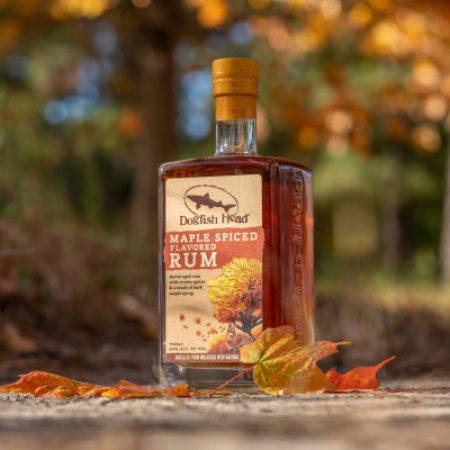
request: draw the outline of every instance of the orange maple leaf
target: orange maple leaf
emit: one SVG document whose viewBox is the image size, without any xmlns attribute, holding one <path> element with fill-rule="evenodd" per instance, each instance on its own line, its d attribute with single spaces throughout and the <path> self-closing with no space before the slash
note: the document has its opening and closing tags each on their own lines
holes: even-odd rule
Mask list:
<svg viewBox="0 0 450 450">
<path fill-rule="evenodd" d="M 182 326 L 187 329 L 189 328 L 189 327 L 185 325 Z"/>
<path fill-rule="evenodd" d="M 168 395 L 167 396 L 173 395 L 179 397 L 190 397 L 187 384 L 163 389 L 148 389 L 127 381 L 120 381 L 116 386 L 101 394 L 102 397 L 120 397 L 143 398 Z"/>
<path fill-rule="evenodd" d="M 0 391 L 26 393 L 41 396 L 46 396 L 51 392 L 59 388 L 65 388 L 70 389 L 74 388 L 87 387 L 93 388 L 94 385 L 83 383 L 50 373 L 38 371 L 34 371 L 22 376 L 17 382 L 11 385 L 3 386 L 0 387 Z"/>
<path fill-rule="evenodd" d="M 196 331 L 196 335 L 199 336 L 201 336 L 201 331 Z"/>
<path fill-rule="evenodd" d="M 211 327 L 208 334 L 218 334 L 218 332 L 215 327 Z"/>
<path fill-rule="evenodd" d="M 64 377 L 46 372 L 35 371 L 22 376 L 16 383 L 5 386 L 0 386 L 0 391 L 7 392 L 13 392 L 31 394 L 40 397 L 46 397 L 67 398 L 76 396 L 85 397 L 90 396 L 101 397 L 151 397 L 168 395 L 172 395 L 180 397 L 189 397 L 188 385 L 181 385 L 163 389 L 148 389 L 127 381 L 120 381 L 117 385 L 112 387 L 102 386 L 97 386 L 90 384 L 68 379 Z"/>
<path fill-rule="evenodd" d="M 283 394 L 296 394 L 312 392 L 337 393 L 343 393 L 355 391 L 362 392 L 379 387 L 379 382 L 375 378 L 376 371 L 391 358 L 374 367 L 357 368 L 344 375 L 340 375 L 333 369 L 325 375 L 316 364 L 317 361 L 327 356 L 338 352 L 337 346 L 350 343 L 319 342 L 315 342 L 305 346 L 298 345 L 295 339 L 293 326 L 282 326 L 277 328 L 268 328 L 260 334 L 256 341 L 240 348 L 241 362 L 253 364 L 250 368 L 242 372 L 239 377 L 253 369 L 253 378 L 256 384 L 265 392 L 276 395 Z M 223 388 L 228 382 L 218 388 Z"/>
<path fill-rule="evenodd" d="M 375 390 L 380 386 L 381 382 L 376 379 L 376 374 L 379 369 L 388 362 L 394 359 L 396 357 L 392 357 L 375 366 L 371 367 L 359 367 L 350 371 L 345 374 L 339 374 L 334 368 L 328 371 L 325 375 L 339 390 L 361 389 L 371 389 Z"/>
<path fill-rule="evenodd" d="M 211 325 L 211 322 L 210 322 L 205 325 L 208 327 Z"/>
<path fill-rule="evenodd" d="M 199 324 L 201 324 L 201 318 L 197 316 L 194 320 L 194 323 Z"/>
<path fill-rule="evenodd" d="M 181 321 L 184 321 L 186 317 L 184 316 L 186 315 L 180 314 L 179 317 Z"/>
</svg>

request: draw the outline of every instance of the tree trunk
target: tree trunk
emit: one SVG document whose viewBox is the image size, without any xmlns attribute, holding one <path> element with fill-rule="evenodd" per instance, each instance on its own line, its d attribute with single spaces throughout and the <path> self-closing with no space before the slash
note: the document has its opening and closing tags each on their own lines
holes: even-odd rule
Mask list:
<svg viewBox="0 0 450 450">
<path fill-rule="evenodd" d="M 450 283 L 450 141 L 447 145 L 448 154 L 446 168 L 444 177 L 445 181 L 445 186 L 443 210 L 443 215 L 441 231 L 440 252 L 440 266 L 441 280 L 446 283 Z"/>
<path fill-rule="evenodd" d="M 255 340 L 252 335 L 252 331 L 251 320 L 249 319 L 243 318 L 242 317 L 241 322 L 242 327 L 240 327 L 241 331 L 244 333 L 249 335 L 253 342 Z"/>
<path fill-rule="evenodd" d="M 139 73 L 138 78 L 138 89 L 141 115 L 143 126 L 140 142 L 137 150 L 135 171 L 134 190 L 131 207 L 131 229 L 133 236 L 148 249 L 156 250 L 158 234 L 158 168 L 162 163 L 173 160 L 175 143 L 174 136 L 175 100 L 172 87 L 174 71 L 173 62 L 173 53 L 179 34 L 182 18 L 181 14 L 183 10 L 181 0 L 154 0 L 150 6 L 141 14 L 146 14 L 143 26 L 139 33 L 140 37 L 136 52 Z"/>
</svg>

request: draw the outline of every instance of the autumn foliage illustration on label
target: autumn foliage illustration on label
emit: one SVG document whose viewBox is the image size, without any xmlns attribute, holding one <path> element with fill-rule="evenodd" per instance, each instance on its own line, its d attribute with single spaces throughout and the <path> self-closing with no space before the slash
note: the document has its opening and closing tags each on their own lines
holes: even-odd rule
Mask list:
<svg viewBox="0 0 450 450">
<path fill-rule="evenodd" d="M 169 362 L 187 363 L 191 362 L 226 363 L 240 361 L 240 348 L 255 341 L 262 330 L 262 257 L 264 238 L 262 223 L 262 180 L 260 175 L 239 175 L 211 177 L 170 179 L 166 182 L 165 206 L 166 224 L 164 244 L 166 334 L 165 359 Z"/>
</svg>

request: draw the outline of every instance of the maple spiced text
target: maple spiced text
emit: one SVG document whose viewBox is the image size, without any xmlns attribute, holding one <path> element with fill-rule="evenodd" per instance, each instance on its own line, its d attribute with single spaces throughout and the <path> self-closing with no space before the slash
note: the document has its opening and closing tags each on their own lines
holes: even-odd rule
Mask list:
<svg viewBox="0 0 450 450">
<path fill-rule="evenodd" d="M 218 251 L 226 252 L 229 248 L 229 243 L 251 243 L 260 240 L 260 235 L 261 234 L 246 227 L 247 231 L 232 229 L 225 231 L 209 233 L 169 233 L 166 243 L 169 257 L 169 269 L 213 268 L 218 267 Z"/>
</svg>

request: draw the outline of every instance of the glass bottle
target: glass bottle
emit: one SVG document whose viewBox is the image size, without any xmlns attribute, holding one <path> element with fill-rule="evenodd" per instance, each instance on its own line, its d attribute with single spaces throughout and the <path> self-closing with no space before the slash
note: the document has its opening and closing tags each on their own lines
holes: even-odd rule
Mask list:
<svg viewBox="0 0 450 450">
<path fill-rule="evenodd" d="M 159 169 L 160 193 L 160 335 L 161 385 L 189 384 L 192 389 L 213 389 L 250 367 L 240 361 L 239 348 L 254 341 L 264 328 L 293 325 L 298 342 L 305 345 L 314 341 L 313 238 L 313 195 L 311 170 L 299 163 L 279 158 L 258 156 L 256 142 L 256 103 L 259 74 L 258 61 L 246 58 L 227 58 L 213 61 L 214 94 L 216 101 L 216 154 L 211 157 L 166 163 Z M 234 388 L 253 388 L 251 371 L 228 386 Z"/>
</svg>

